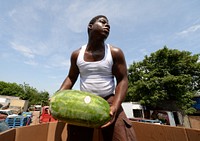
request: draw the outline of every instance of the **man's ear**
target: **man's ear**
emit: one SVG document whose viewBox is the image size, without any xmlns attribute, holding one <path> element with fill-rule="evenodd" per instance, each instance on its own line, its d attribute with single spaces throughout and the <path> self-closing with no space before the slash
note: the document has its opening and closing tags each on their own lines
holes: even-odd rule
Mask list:
<svg viewBox="0 0 200 141">
<path fill-rule="evenodd" d="M 89 30 L 91 30 L 93 25 L 91 24 L 89 24 L 88 27 Z"/>
</svg>

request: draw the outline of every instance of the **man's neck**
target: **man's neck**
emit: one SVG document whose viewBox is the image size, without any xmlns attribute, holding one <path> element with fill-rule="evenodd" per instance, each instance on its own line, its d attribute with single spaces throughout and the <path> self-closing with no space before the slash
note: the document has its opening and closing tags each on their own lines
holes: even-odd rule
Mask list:
<svg viewBox="0 0 200 141">
<path fill-rule="evenodd" d="M 96 40 L 89 40 L 87 46 L 87 50 L 90 51 L 95 51 L 104 49 L 105 44 L 104 41 Z"/>
</svg>

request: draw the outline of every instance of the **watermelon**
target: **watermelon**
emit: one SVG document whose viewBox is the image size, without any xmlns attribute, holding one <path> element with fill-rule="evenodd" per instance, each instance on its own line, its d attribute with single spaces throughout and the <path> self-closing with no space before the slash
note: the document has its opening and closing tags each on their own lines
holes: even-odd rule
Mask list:
<svg viewBox="0 0 200 141">
<path fill-rule="evenodd" d="M 90 93 L 77 90 L 63 90 L 55 93 L 52 97 L 50 103 L 50 107 L 51 113 L 53 117 L 59 120 L 64 121 L 70 124 L 81 126 L 96 128 L 101 126 L 108 122 L 111 118 L 109 114 L 110 110 L 110 107 L 107 101 L 101 97 Z"/>
</svg>

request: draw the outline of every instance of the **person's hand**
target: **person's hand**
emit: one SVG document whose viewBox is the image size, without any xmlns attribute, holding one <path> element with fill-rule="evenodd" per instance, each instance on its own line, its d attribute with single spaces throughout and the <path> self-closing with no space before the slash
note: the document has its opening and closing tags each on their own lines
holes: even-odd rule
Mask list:
<svg viewBox="0 0 200 141">
<path fill-rule="evenodd" d="M 110 112 L 111 120 L 102 126 L 100 127 L 102 128 L 107 127 L 112 124 L 115 120 L 117 109 L 113 106 L 110 107 Z"/>
</svg>

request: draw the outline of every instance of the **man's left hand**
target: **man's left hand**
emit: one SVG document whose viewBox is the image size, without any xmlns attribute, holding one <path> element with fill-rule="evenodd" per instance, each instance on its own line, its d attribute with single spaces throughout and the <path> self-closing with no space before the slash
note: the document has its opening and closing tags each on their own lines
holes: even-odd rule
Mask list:
<svg viewBox="0 0 200 141">
<path fill-rule="evenodd" d="M 110 108 L 110 112 L 111 120 L 102 126 L 100 127 L 102 128 L 110 126 L 115 120 L 115 118 L 117 110 L 114 106 L 111 106 Z"/>
</svg>

